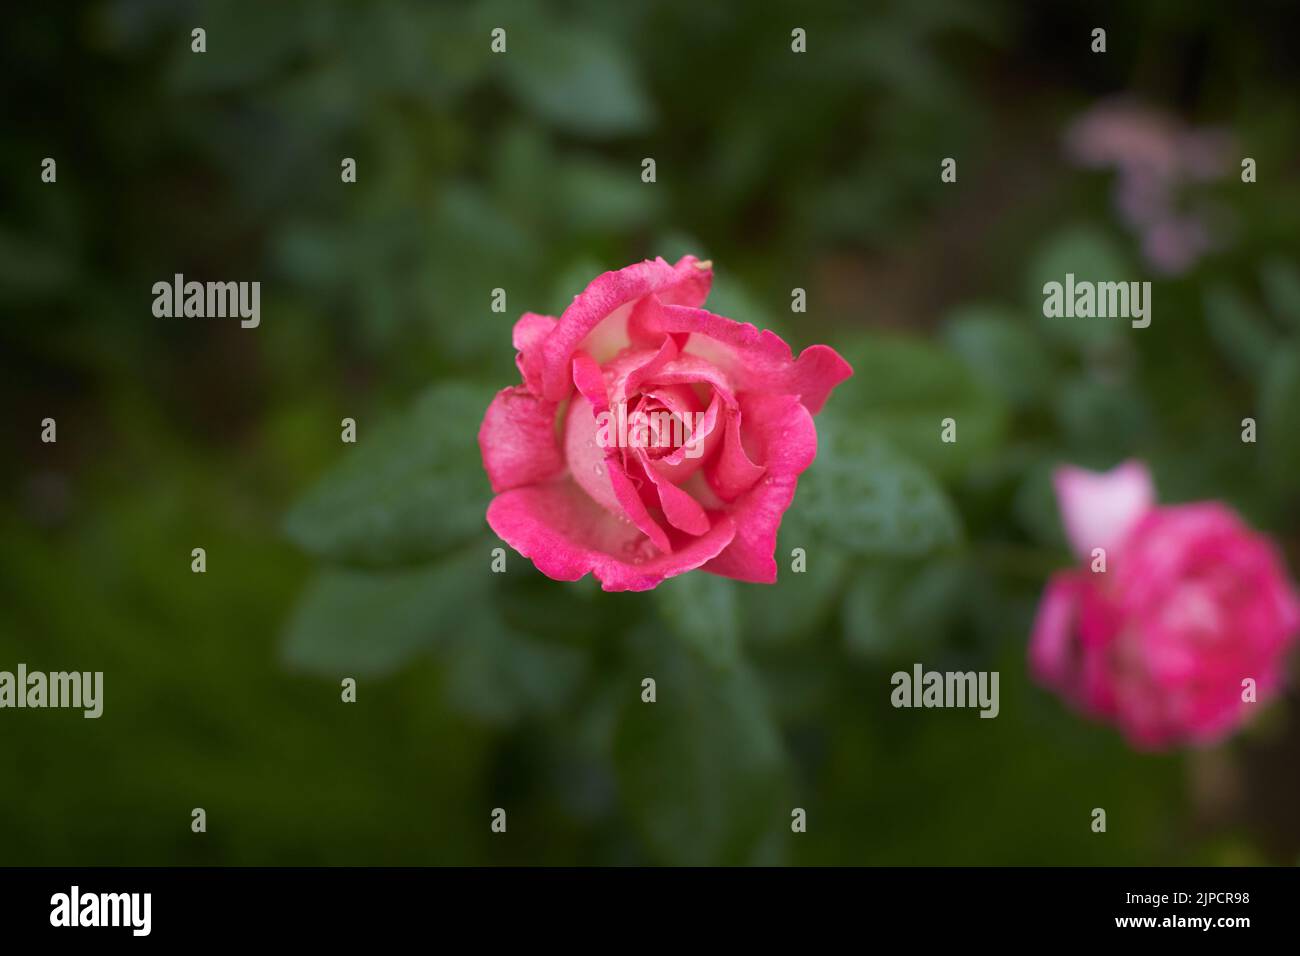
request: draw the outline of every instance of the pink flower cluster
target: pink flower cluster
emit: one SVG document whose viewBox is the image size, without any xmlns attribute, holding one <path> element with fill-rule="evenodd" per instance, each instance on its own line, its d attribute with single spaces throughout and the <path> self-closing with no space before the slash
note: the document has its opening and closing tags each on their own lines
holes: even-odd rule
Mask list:
<svg viewBox="0 0 1300 956">
<path fill-rule="evenodd" d="M 1125 99 L 1099 103 L 1072 123 L 1066 134 L 1066 152 L 1077 165 L 1093 168 L 1110 168 L 1116 170 L 1115 200 L 1118 213 L 1128 227 L 1141 237 L 1143 255 L 1152 266 L 1169 275 L 1182 273 L 1221 244 L 1222 216 L 1208 204 L 1189 205 L 1183 195 L 1191 185 L 1217 180 L 1227 174 L 1234 139 L 1223 130 L 1190 128 L 1162 111 Z"/>
<path fill-rule="evenodd" d="M 1252 710 L 1276 692 L 1283 681 L 1285 657 L 1300 629 L 1300 604 L 1278 555 L 1269 540 L 1247 529 L 1233 511 L 1218 502 L 1157 506 L 1150 474 L 1141 463 L 1130 462 L 1102 475 L 1067 466 L 1056 471 L 1055 485 L 1068 537 L 1083 567 L 1059 573 L 1050 580 L 1035 622 L 1029 653 L 1032 673 L 1088 715 L 1115 723 L 1134 746 L 1149 749 L 1217 741 L 1248 718 Z"/>
</svg>

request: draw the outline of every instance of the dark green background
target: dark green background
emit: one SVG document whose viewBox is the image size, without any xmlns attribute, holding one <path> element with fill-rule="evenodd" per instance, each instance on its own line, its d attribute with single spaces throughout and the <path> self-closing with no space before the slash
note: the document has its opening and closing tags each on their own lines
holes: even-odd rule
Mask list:
<svg viewBox="0 0 1300 956">
<path fill-rule="evenodd" d="M 1300 853 L 1300 710 L 1288 699 L 1227 745 L 1201 753 L 1135 754 L 1112 729 L 1084 722 L 1027 679 L 1024 657 L 1032 611 L 1047 574 L 1068 561 L 1046 476 L 1060 459 L 1102 468 L 1131 455 L 1150 460 L 1165 499 L 1225 498 L 1297 558 L 1300 373 L 1298 69 L 1283 5 L 899 3 L 704 3 L 118 2 L 32 6 L 9 14 L 0 41 L 4 95 L 0 239 L 6 506 L 0 522 L 0 669 L 104 670 L 105 714 L 96 722 L 69 711 L 0 711 L 0 864 L 633 863 L 1294 863 Z M 806 547 L 810 571 L 767 588 L 694 574 L 636 596 L 547 581 L 512 552 L 506 576 L 489 575 L 488 489 L 473 440 L 489 394 L 517 380 L 509 329 L 522 310 L 557 313 L 599 271 L 685 251 L 715 260 L 714 310 L 779 331 L 797 348 L 826 341 L 857 367 L 819 421 L 823 447 L 783 527 L 779 554 Z M 1208 186 L 1238 221 L 1232 245 L 1178 279 L 1153 276 L 1111 207 L 1112 175 L 1071 168 L 1060 149 L 1066 123 L 1101 97 L 1128 90 L 1188 121 L 1228 126 L 1259 165 L 1259 183 Z M 1040 284 L 1067 271 L 1154 281 L 1152 326 L 1042 319 Z M 891 709 L 889 675 L 918 661 L 933 669 L 999 669 L 1002 715 Z M 199 280 L 261 280 L 263 323 L 153 318 L 151 285 L 178 272 Z M 1258 445 L 1237 440 L 1244 415 L 1260 418 Z M 938 420 L 958 419 L 958 444 L 938 443 Z M 359 678 L 358 703 L 339 702 L 341 677 Z M 943 156 L 959 158 L 958 183 L 938 182 Z M 491 808 L 508 809 L 508 835 L 489 833 Z M 341 417 L 359 421 L 357 445 L 339 443 Z M 58 184 L 39 183 L 42 157 L 58 159 Z M 340 183 L 341 157 L 357 158 L 359 183 Z M 808 833 L 789 834 L 793 806 L 807 808 Z M 1108 53 L 1089 53 L 1090 31 L 1108 28 Z M 657 677 L 659 703 L 639 703 L 645 675 Z M 207 574 L 190 573 L 190 548 L 207 548 Z M 488 52 L 495 26 L 508 29 L 508 54 Z M 207 809 L 208 833 L 190 833 L 190 808 Z M 58 444 L 38 441 L 44 417 L 58 419 Z M 207 54 L 189 52 L 192 27 L 207 29 Z M 1091 808 L 1107 808 L 1108 833 L 1091 833 Z M 807 289 L 808 314 L 789 311 L 793 287 Z M 808 30 L 808 53 L 790 53 L 794 26 Z M 657 159 L 658 183 L 639 181 L 644 156 Z M 494 287 L 508 290 L 507 314 L 489 311 Z"/>
</svg>

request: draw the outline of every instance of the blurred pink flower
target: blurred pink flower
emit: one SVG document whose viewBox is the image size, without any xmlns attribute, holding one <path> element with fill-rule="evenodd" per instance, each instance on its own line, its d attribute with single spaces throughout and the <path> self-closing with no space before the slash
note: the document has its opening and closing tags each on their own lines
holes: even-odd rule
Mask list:
<svg viewBox="0 0 1300 956">
<path fill-rule="evenodd" d="M 1216 742 L 1246 720 L 1257 703 L 1245 701 L 1244 680 L 1252 678 L 1260 704 L 1283 684 L 1285 656 L 1300 627 L 1300 603 L 1271 541 L 1247 528 L 1230 508 L 1218 502 L 1157 506 L 1149 471 L 1139 462 L 1128 462 L 1105 474 L 1067 466 L 1056 470 L 1054 483 L 1071 547 L 1085 566 L 1053 575 L 1041 601 L 1029 648 L 1030 666 L 1036 678 L 1092 717 L 1115 723 L 1133 745 L 1145 749 Z M 1105 549 L 1105 571 L 1099 570 L 1094 548 Z"/>
<path fill-rule="evenodd" d="M 1163 111 L 1126 99 L 1101 102 L 1076 119 L 1066 131 L 1065 150 L 1074 163 L 1089 168 L 1115 169 L 1117 176 L 1114 193 L 1116 210 L 1125 224 L 1140 236 L 1143 255 L 1154 268 L 1166 274 L 1180 274 L 1223 244 L 1217 236 L 1225 229 L 1220 212 L 1205 203 L 1189 209 L 1183 197 L 1191 185 L 1219 180 L 1229 172 L 1234 144 L 1232 135 L 1223 129 L 1190 127 Z"/>
</svg>

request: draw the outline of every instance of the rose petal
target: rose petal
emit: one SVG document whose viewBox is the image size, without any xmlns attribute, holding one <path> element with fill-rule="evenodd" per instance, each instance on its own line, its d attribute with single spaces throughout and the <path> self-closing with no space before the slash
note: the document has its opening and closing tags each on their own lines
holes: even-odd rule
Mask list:
<svg viewBox="0 0 1300 956">
<path fill-rule="evenodd" d="M 668 454 L 653 460 L 649 466 L 678 486 L 710 460 L 714 451 L 722 442 L 722 430 L 716 426 L 722 415 L 723 404 L 720 395 L 715 391 L 709 406 L 685 442 Z M 665 386 L 647 394 L 660 400 L 675 413 L 694 414 L 695 408 L 687 401 L 676 405 L 678 390 L 687 386 Z"/>
<path fill-rule="evenodd" d="M 537 399 L 524 385 L 501 390 L 494 398 L 481 423 L 478 439 L 484 466 L 494 491 L 498 492 L 548 479 L 563 471 L 564 463 L 556 433 L 557 404 Z"/>
<path fill-rule="evenodd" d="M 487 519 L 494 532 L 519 553 L 531 559 L 540 571 L 555 580 L 574 581 L 593 571 L 606 591 L 640 591 L 652 588 L 665 579 L 699 567 L 722 551 L 734 537 L 735 525 L 729 517 L 715 513 L 709 533 L 691 539 L 671 554 L 657 554 L 647 539 L 631 526 L 620 522 L 568 478 L 515 489 L 496 496 L 488 508 Z"/>
<path fill-rule="evenodd" d="M 605 345 L 630 344 L 626 324 L 634 303 L 645 295 L 658 294 L 663 301 L 703 301 L 711 281 L 711 266 L 686 255 L 674 266 L 661 259 L 649 260 L 596 277 L 565 311 L 555 327 L 540 344 L 524 353 L 524 373 L 526 381 L 540 380 L 542 396 L 554 401 L 563 399 L 570 390 L 570 358 L 589 336 Z"/>
<path fill-rule="evenodd" d="M 661 552 L 671 552 L 672 545 L 664 530 L 649 513 L 636 486 L 627 474 L 620 449 L 614 440 L 605 448 L 598 439 L 600 415 L 610 415 L 610 409 L 605 397 L 602 372 L 596 362 L 584 352 L 578 352 L 573 359 L 573 378 L 579 393 L 571 402 L 565 426 L 565 456 L 574 479 L 596 502 L 616 516 L 622 516 L 631 521 Z"/>
<path fill-rule="evenodd" d="M 734 407 L 736 403 L 733 384 L 729 377 L 714 365 L 698 356 L 682 353 L 656 370 L 643 384 L 643 389 L 648 391 L 657 385 L 699 385 L 712 387 L 727 406 Z"/>
<path fill-rule="evenodd" d="M 822 345 L 810 346 L 795 360 L 787 343 L 770 330 L 760 330 L 751 324 L 738 322 L 703 309 L 684 306 L 666 306 L 661 310 L 658 328 L 665 333 L 691 333 L 684 349 L 715 364 L 727 374 L 736 391 L 758 391 L 798 395 L 811 412 L 818 413 L 833 389 L 853 374 L 851 366 L 830 347 Z"/>
<path fill-rule="evenodd" d="M 819 413 L 835 387 L 853 375 L 853 370 L 850 364 L 833 349 L 825 345 L 817 344 L 808 347 L 802 351 L 785 379 L 784 390 L 800 396 L 805 406 L 814 414 Z"/>
<path fill-rule="evenodd" d="M 646 449 L 649 460 L 675 464 L 681 462 L 689 453 L 695 458 L 701 458 L 704 443 L 714 424 L 700 397 L 692 387 L 685 385 L 656 385 L 653 390 L 645 392 L 637 406 L 639 411 L 648 418 L 648 432 L 651 440 Z M 713 402 L 719 401 L 714 393 Z"/>
<path fill-rule="evenodd" d="M 512 334 L 512 343 L 517 352 L 515 362 L 526 385 L 536 394 L 540 394 L 541 388 L 540 376 L 535 374 L 530 378 L 525 356 L 540 349 L 541 344 L 554 328 L 558 321 L 553 317 L 527 312 L 515 324 Z"/>
<path fill-rule="evenodd" d="M 708 532 L 711 523 L 704 509 L 695 499 L 672 483 L 666 476 L 655 470 L 646 458 L 644 450 L 640 452 L 643 469 L 657 490 L 660 503 L 669 523 L 680 530 L 693 535 L 702 535 Z"/>
<path fill-rule="evenodd" d="M 610 405 L 607 386 L 602 368 L 589 354 L 579 350 L 572 358 L 572 381 L 579 393 L 590 405 L 594 414 L 610 411 Z"/>
<path fill-rule="evenodd" d="M 766 468 L 751 461 L 743 447 L 741 439 L 741 413 L 737 410 L 729 410 L 726 415 L 726 422 L 721 452 L 710 461 L 705 473 L 710 485 L 717 495 L 725 501 L 731 501 L 752 487 L 764 474 Z"/>
<path fill-rule="evenodd" d="M 799 476 L 816 457 L 817 437 L 810 411 L 795 395 L 744 394 L 739 399 L 741 413 L 767 469 L 767 475 L 732 504 L 729 512 L 737 527 L 734 539 L 724 552 L 705 566 L 705 570 L 728 577 L 760 583 L 774 583 L 777 571 L 774 555 L 777 534 L 783 514 L 793 500 Z"/>
<path fill-rule="evenodd" d="M 1108 554 L 1121 546 L 1131 529 L 1154 504 L 1156 499 L 1151 476 L 1145 466 L 1137 461 L 1129 461 L 1108 472 L 1098 473 L 1071 466 L 1061 466 L 1053 473 L 1053 481 L 1068 539 L 1076 556 L 1091 561 L 1093 548 L 1105 548 Z"/>
<path fill-rule="evenodd" d="M 1032 672 L 1039 681 L 1071 697 L 1076 691 L 1073 685 L 1078 673 L 1078 647 L 1077 636 L 1079 609 L 1079 579 L 1075 571 L 1055 574 L 1049 581 L 1037 611 L 1030 638 L 1029 657 Z"/>
<path fill-rule="evenodd" d="M 628 315 L 626 327 L 627 336 L 634 346 L 645 348 L 657 348 L 664 339 L 673 340 L 678 347 L 684 345 L 689 336 L 685 334 L 667 334 L 661 331 L 663 300 L 655 293 L 637 300 Z M 676 302 L 680 304 L 698 306 L 703 304 L 704 299 L 702 295 L 697 302 Z"/>
<path fill-rule="evenodd" d="M 640 392 L 645 382 L 649 380 L 668 363 L 677 358 L 678 350 L 676 343 L 669 337 L 665 337 L 660 347 L 652 358 L 640 363 L 625 376 L 618 389 L 618 393 L 622 399 L 626 400 Z"/>
</svg>

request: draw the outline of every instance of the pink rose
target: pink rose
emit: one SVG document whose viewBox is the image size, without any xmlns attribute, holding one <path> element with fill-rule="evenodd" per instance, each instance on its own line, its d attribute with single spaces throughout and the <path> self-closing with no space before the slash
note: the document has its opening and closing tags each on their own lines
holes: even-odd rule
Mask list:
<svg viewBox="0 0 1300 956">
<path fill-rule="evenodd" d="M 484 465 L 495 494 L 486 516 L 496 533 L 553 580 L 576 580 L 593 571 L 606 591 L 645 590 L 694 568 L 745 581 L 773 583 L 777 575 L 774 553 L 778 526 L 795 493 L 798 476 L 815 459 L 817 439 L 813 419 L 834 387 L 852 374 L 850 366 L 831 348 L 815 344 L 795 358 L 781 337 L 701 309 L 712 280 L 711 264 L 686 255 L 675 266 L 656 258 L 598 276 L 557 319 L 526 312 L 515 325 L 513 339 L 523 383 L 497 393 L 478 432 Z"/>
<path fill-rule="evenodd" d="M 1245 721 L 1256 704 L 1245 701 L 1245 679 L 1253 679 L 1260 703 L 1277 691 L 1284 677 L 1284 659 L 1300 625 L 1300 605 L 1272 542 L 1248 529 L 1232 510 L 1217 501 L 1157 507 L 1150 474 L 1142 464 L 1130 461 L 1103 475 L 1068 466 L 1058 469 L 1054 478 L 1068 539 L 1085 567 L 1056 574 L 1049 583 L 1039 609 L 1028 654 L 1034 675 L 1091 716 L 1115 722 L 1133 745 L 1143 748 L 1214 742 Z M 1105 550 L 1105 571 L 1093 571 L 1097 548 Z"/>
</svg>

